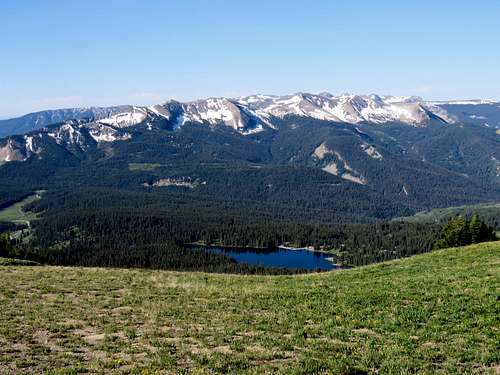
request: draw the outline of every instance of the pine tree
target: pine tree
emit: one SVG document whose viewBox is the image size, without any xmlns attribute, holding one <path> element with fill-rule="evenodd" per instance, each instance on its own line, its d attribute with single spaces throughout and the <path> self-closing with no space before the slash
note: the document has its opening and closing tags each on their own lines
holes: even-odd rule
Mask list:
<svg viewBox="0 0 500 375">
<path fill-rule="evenodd" d="M 14 247 L 11 242 L 10 235 L 6 233 L 2 235 L 0 233 L 0 257 L 11 257 L 15 254 Z"/>
<path fill-rule="evenodd" d="M 493 229 L 484 223 L 477 214 L 475 213 L 470 221 L 465 220 L 461 215 L 455 218 L 451 217 L 449 218 L 447 223 L 443 228 L 441 232 L 440 237 L 433 247 L 436 249 L 463 246 L 474 243 L 478 243 L 488 241 L 494 241 L 498 239 Z"/>
<path fill-rule="evenodd" d="M 465 246 L 470 244 L 471 242 L 471 238 L 469 228 L 469 223 L 463 216 L 459 216 L 457 219 L 456 228 L 456 239 L 457 237 L 456 244 L 453 246 Z"/>
<path fill-rule="evenodd" d="M 494 241 L 498 240 L 498 238 L 492 227 L 487 226 L 483 221 L 481 224 L 481 228 L 479 238 L 479 242 Z"/>
<path fill-rule="evenodd" d="M 476 212 L 472 217 L 469 227 L 470 227 L 471 241 L 471 243 L 477 243 L 481 242 L 481 235 L 483 224 L 483 223 Z"/>
<path fill-rule="evenodd" d="M 446 248 L 450 247 L 459 246 L 459 242 L 460 222 L 458 218 L 449 217 L 447 224 L 443 228 L 441 232 L 440 237 L 433 248 L 437 249 Z"/>
</svg>

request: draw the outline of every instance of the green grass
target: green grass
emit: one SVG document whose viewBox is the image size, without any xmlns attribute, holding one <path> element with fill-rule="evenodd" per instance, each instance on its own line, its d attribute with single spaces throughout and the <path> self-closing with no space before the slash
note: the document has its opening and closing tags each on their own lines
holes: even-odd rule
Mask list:
<svg viewBox="0 0 500 375">
<path fill-rule="evenodd" d="M 0 257 L 0 266 L 32 266 L 39 265 L 39 263 L 32 261 L 28 260 L 18 259 L 4 258 Z"/>
<path fill-rule="evenodd" d="M 458 206 L 434 209 L 427 211 L 423 211 L 411 216 L 396 218 L 393 221 L 397 221 L 401 220 L 411 222 L 444 222 L 449 216 L 466 215 L 472 215 L 473 213 L 477 213 L 481 216 L 497 215 L 500 211 L 500 203 L 492 203 L 490 204 L 483 204 L 464 206 Z"/>
<path fill-rule="evenodd" d="M 0 221 L 5 221 L 17 223 L 28 223 L 33 220 L 34 220 L 39 216 L 35 213 L 31 212 L 24 212 L 22 209 L 23 207 L 32 202 L 39 199 L 43 191 L 40 191 L 28 197 L 23 200 L 0 211 Z"/>
<path fill-rule="evenodd" d="M 128 167 L 130 171 L 151 171 L 155 170 L 155 169 L 163 166 L 162 164 L 154 163 L 129 163 Z"/>
<path fill-rule="evenodd" d="M 322 274 L 291 276 L 244 276 L 140 270 L 16 266 L 0 267 L 0 372 L 99 373 L 177 373 L 182 369 L 204 373 L 274 373 L 403 374 L 407 373 L 432 374 L 438 373 L 493 374 L 500 370 L 499 294 L 500 288 L 500 242 L 443 250 L 410 258 L 349 270 Z"/>
</svg>

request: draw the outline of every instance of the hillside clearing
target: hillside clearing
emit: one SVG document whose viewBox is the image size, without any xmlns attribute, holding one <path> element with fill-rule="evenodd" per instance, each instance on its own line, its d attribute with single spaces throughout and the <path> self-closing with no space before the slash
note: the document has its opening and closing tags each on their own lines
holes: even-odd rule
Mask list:
<svg viewBox="0 0 500 375">
<path fill-rule="evenodd" d="M 287 373 L 342 373 L 346 374 L 379 373 L 387 374 L 416 373 L 498 373 L 500 368 L 498 296 L 500 288 L 500 242 L 495 242 L 462 248 L 442 250 L 410 258 L 345 271 L 301 276 L 243 276 L 140 270 L 30 266 L 0 266 L 0 301 L 2 308 L 0 319 L 0 372 L 33 372 L 153 373 L 161 369 L 167 373 L 183 369 L 212 373 L 261 373 L 265 371 Z"/>
<path fill-rule="evenodd" d="M 157 163 L 130 163 L 129 162 L 128 167 L 130 171 L 153 171 L 158 168 L 162 167 L 164 165 Z"/>
<path fill-rule="evenodd" d="M 424 222 L 442 222 L 447 220 L 447 218 L 459 215 L 470 216 L 474 213 L 477 213 L 482 216 L 498 216 L 500 209 L 500 203 L 492 203 L 490 204 L 481 204 L 465 206 L 461 206 L 441 208 L 434 209 L 432 210 L 419 212 L 412 216 L 396 218 L 392 221 Z"/>
<path fill-rule="evenodd" d="M 0 221 L 12 222 L 17 223 L 24 223 L 29 224 L 30 221 L 35 219 L 39 216 L 37 214 L 29 211 L 23 211 L 23 207 L 41 198 L 41 194 L 43 194 L 43 191 L 37 191 L 36 193 L 31 195 L 27 197 L 21 201 L 1 210 L 0 211 Z"/>
</svg>

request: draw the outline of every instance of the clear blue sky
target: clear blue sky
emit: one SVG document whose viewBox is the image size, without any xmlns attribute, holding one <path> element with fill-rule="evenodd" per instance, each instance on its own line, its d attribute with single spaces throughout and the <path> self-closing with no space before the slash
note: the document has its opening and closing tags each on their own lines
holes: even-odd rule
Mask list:
<svg viewBox="0 0 500 375">
<path fill-rule="evenodd" d="M 236 96 L 257 93 L 317 92 L 321 91 L 410 95 L 419 95 L 429 99 L 476 98 L 480 97 L 500 99 L 500 0 L 463 1 L 459 0 L 379 1 L 367 0 L 323 1 L 163 0 L 0 0 L 0 117 L 12 116 L 39 109 L 79 106 L 121 104 L 153 104 L 172 98 L 186 100 L 210 96 Z"/>
</svg>

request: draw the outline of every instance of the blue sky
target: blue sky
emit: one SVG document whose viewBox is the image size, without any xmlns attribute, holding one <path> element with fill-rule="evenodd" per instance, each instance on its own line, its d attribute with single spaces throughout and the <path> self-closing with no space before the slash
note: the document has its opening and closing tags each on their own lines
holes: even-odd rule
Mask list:
<svg viewBox="0 0 500 375">
<path fill-rule="evenodd" d="M 237 96 L 256 93 L 281 94 L 300 91 L 341 93 L 345 92 L 405 95 L 419 95 L 427 99 L 489 98 L 500 99 L 500 0 L 467 1 L 428 0 L 410 1 L 318 1 L 261 1 L 185 0 L 181 1 L 129 0 L 72 1 L 66 0 L 1 0 L 0 8 L 0 118 L 42 109 L 78 106 L 122 104 L 153 104 L 172 98 L 187 100 L 210 96 Z"/>
</svg>

